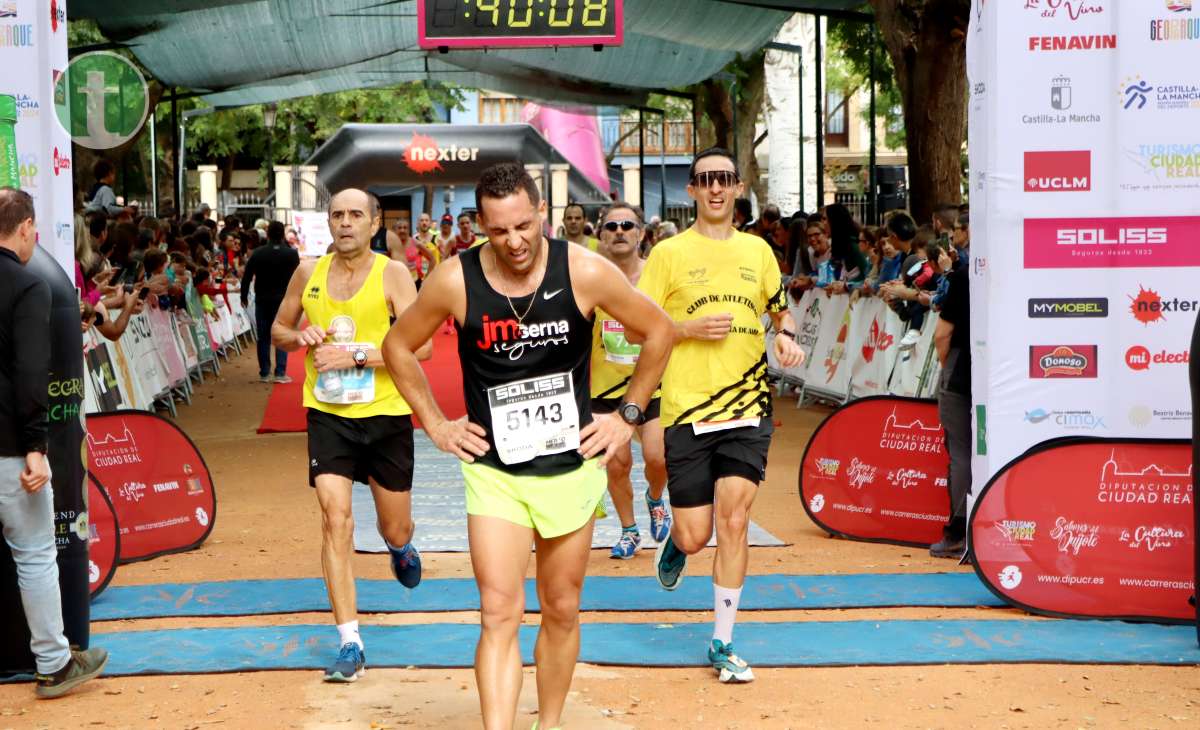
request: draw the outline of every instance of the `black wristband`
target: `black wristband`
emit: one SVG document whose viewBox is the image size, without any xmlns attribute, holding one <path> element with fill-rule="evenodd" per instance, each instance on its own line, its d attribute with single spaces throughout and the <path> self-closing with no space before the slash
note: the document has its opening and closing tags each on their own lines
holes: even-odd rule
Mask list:
<svg viewBox="0 0 1200 730">
<path fill-rule="evenodd" d="M 776 335 L 784 335 L 795 341 L 795 333 L 790 330 L 784 329 L 777 331 Z"/>
</svg>

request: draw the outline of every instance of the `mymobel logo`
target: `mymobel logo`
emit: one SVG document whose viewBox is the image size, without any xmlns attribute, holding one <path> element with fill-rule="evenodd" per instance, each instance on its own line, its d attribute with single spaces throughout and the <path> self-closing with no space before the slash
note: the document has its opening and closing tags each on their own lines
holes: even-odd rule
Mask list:
<svg viewBox="0 0 1200 730">
<path fill-rule="evenodd" d="M 1034 298 L 1028 300 L 1028 317 L 1033 318 L 1070 318 L 1089 317 L 1102 318 L 1108 316 L 1108 298 L 1084 298 L 1042 299 Z"/>
<path fill-rule="evenodd" d="M 140 130 L 149 113 L 149 95 L 146 81 L 138 69 L 124 57 L 108 51 L 99 51 L 80 55 L 72 60 L 65 72 L 56 78 L 54 95 L 56 112 L 59 122 L 78 144 L 93 149 L 101 150 L 116 147 L 133 138 Z"/>
</svg>

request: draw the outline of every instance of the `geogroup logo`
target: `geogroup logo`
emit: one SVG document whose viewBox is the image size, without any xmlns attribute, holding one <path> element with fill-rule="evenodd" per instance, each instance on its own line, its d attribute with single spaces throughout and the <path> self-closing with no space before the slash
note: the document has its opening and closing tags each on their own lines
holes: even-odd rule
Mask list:
<svg viewBox="0 0 1200 730">
<path fill-rule="evenodd" d="M 1129 311 L 1137 321 L 1145 325 L 1165 320 L 1167 314 L 1179 312 L 1196 312 L 1200 307 L 1200 301 L 1183 299 L 1177 297 L 1165 299 L 1156 291 L 1152 289 L 1147 289 L 1139 285 L 1139 289 L 1136 295 L 1129 297 L 1130 303 Z"/>
<path fill-rule="evenodd" d="M 147 83 L 138 68 L 123 56 L 107 51 L 98 51 L 79 55 L 71 60 L 65 72 L 56 75 L 54 89 L 55 111 L 60 124 L 71 136 L 74 142 L 86 147 L 100 150 L 116 147 L 133 138 L 142 127 L 149 113 L 149 95 Z"/>
<path fill-rule="evenodd" d="M 1025 151 L 1024 156 L 1024 164 L 1025 192 L 1078 192 L 1091 190 L 1091 150 L 1080 151 Z"/>
<path fill-rule="evenodd" d="M 1190 17 L 1169 17 L 1152 19 L 1149 28 L 1149 39 L 1153 42 L 1200 41 L 1200 18 Z M 1174 8 L 1168 7 L 1168 9 L 1177 14 L 1191 11 L 1190 4 L 1186 7 L 1178 5 Z"/>
<path fill-rule="evenodd" d="M 1156 84 L 1149 82 L 1140 75 L 1125 77 L 1119 85 L 1117 94 L 1121 101 L 1123 110 L 1141 111 L 1148 107 L 1164 111 L 1170 111 L 1200 108 L 1200 85 L 1189 82 L 1179 82 Z"/>
</svg>

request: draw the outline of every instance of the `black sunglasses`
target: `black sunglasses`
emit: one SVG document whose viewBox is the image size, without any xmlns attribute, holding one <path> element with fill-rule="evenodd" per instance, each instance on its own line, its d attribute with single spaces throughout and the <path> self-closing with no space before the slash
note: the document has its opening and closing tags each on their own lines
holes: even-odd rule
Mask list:
<svg viewBox="0 0 1200 730">
<path fill-rule="evenodd" d="M 639 224 L 630 220 L 618 221 L 608 221 L 603 226 L 604 230 L 611 232 L 615 232 L 619 229 L 625 232 L 631 231 L 639 227 Z"/>
<path fill-rule="evenodd" d="M 694 174 L 692 178 L 692 185 L 707 188 L 711 186 L 714 181 L 723 189 L 730 188 L 740 182 L 740 178 L 737 172 L 725 170 L 718 170 L 714 171 L 707 171 Z"/>
</svg>

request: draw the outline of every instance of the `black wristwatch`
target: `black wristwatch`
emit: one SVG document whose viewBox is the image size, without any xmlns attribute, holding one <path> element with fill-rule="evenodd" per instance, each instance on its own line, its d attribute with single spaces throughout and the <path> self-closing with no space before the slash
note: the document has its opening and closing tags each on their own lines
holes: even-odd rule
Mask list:
<svg viewBox="0 0 1200 730">
<path fill-rule="evenodd" d="M 366 350 L 362 349 L 358 349 L 353 352 L 353 358 L 356 369 L 360 371 L 364 369 L 368 360 L 368 356 Z"/>
<path fill-rule="evenodd" d="M 787 329 L 777 330 L 777 335 L 784 335 L 795 341 L 795 333 Z"/>
<path fill-rule="evenodd" d="M 639 426 L 645 422 L 645 415 L 642 408 L 635 403 L 622 401 L 618 409 L 618 414 L 628 425 Z"/>
</svg>

